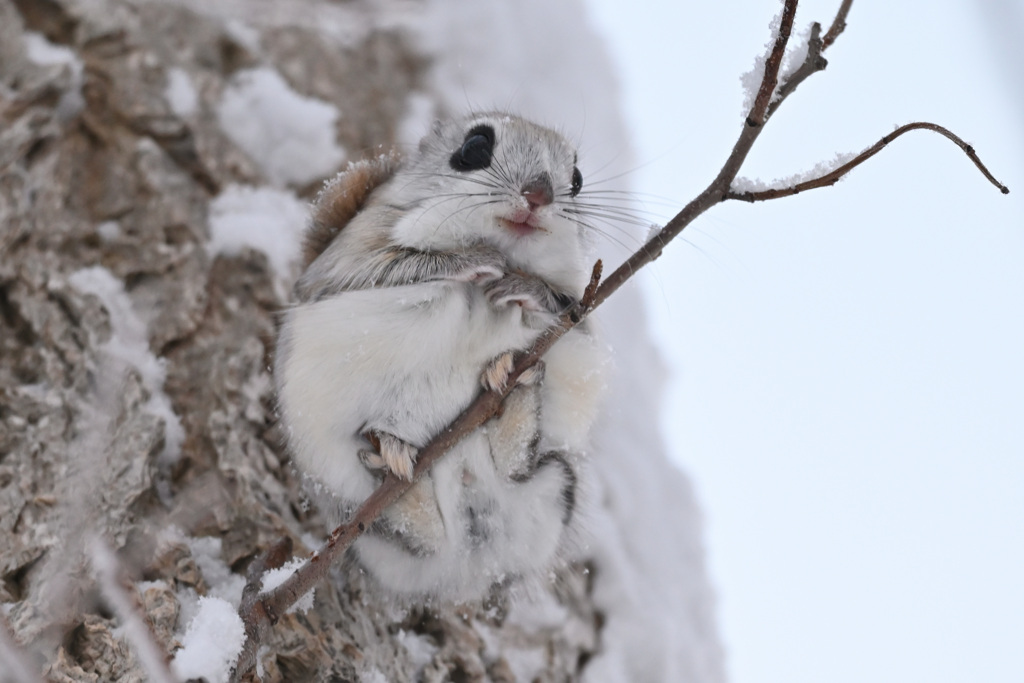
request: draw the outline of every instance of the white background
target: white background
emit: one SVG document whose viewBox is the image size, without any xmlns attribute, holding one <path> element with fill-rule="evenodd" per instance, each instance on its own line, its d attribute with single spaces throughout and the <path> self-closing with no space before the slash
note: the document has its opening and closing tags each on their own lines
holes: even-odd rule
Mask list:
<svg viewBox="0 0 1024 683">
<path fill-rule="evenodd" d="M 672 374 L 663 427 L 678 461 L 693 477 L 707 520 L 707 544 L 732 683 L 1024 682 L 1024 125 L 1024 8 L 1017 0 L 856 2 L 846 32 L 828 52 L 829 68 L 806 82 L 769 123 L 741 175 L 769 180 L 808 169 L 839 152 L 860 151 L 901 123 L 929 119 L 965 137 L 1012 193 L 1003 197 L 953 144 L 930 132 L 909 133 L 835 187 L 769 203 L 720 205 L 694 223 L 647 274 L 648 301 Z M 662 222 L 714 178 L 741 127 L 743 95 L 739 80 L 768 41 L 768 23 L 782 5 L 774 0 L 648 3 L 590 0 L 594 22 L 610 42 L 620 73 L 639 166 L 632 178 L 635 190 L 662 198 L 646 204 L 652 220 Z M 831 22 L 839 1 L 801 2 L 796 28 Z"/>
</svg>

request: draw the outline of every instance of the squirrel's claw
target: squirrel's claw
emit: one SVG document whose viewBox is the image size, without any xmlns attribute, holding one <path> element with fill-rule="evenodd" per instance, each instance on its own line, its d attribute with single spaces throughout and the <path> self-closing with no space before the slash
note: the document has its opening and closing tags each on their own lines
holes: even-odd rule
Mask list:
<svg viewBox="0 0 1024 683">
<path fill-rule="evenodd" d="M 418 453 L 418 449 L 395 436 L 379 430 L 370 430 L 364 434 L 377 451 L 360 450 L 358 454 L 361 462 L 369 469 L 374 470 L 385 469 L 393 473 L 400 478 L 408 480 L 413 479 L 413 469 Z"/>
<path fill-rule="evenodd" d="M 492 391 L 502 391 L 507 384 L 509 375 L 514 367 L 514 353 L 510 351 L 499 355 L 488 364 L 481 376 L 481 383 L 485 390 Z M 524 371 L 516 381 L 516 385 L 529 386 L 534 386 L 542 381 L 545 373 L 545 365 L 543 361 L 537 361 L 534 365 Z"/>
<path fill-rule="evenodd" d="M 492 391 L 501 391 L 506 385 L 510 373 L 514 365 L 514 360 L 513 353 L 510 351 L 501 354 L 490 361 L 481 376 L 481 383 L 485 390 Z"/>
</svg>

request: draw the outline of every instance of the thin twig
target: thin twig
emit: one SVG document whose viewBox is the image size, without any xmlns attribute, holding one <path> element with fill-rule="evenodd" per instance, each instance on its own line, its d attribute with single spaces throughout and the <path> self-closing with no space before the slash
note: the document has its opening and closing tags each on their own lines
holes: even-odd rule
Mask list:
<svg viewBox="0 0 1024 683">
<path fill-rule="evenodd" d="M 246 639 L 235 667 L 235 680 L 255 666 L 259 647 L 269 628 L 262 625 L 276 623 L 284 611 L 272 611 L 275 606 L 259 599 L 264 575 L 268 570 L 280 568 L 291 556 L 293 548 L 292 539 L 286 536 L 275 543 L 258 556 L 247 568 L 247 581 L 242 594 L 239 609 L 245 627 Z M 298 595 L 293 602 L 297 602 L 303 595 Z M 290 604 L 282 608 L 286 611 Z"/>
<path fill-rule="evenodd" d="M 170 671 L 166 655 L 156 642 L 144 616 L 143 610 L 127 587 L 118 559 L 112 550 L 101 540 L 94 540 L 91 549 L 91 559 L 97 574 L 99 588 L 105 600 L 118 616 L 124 627 L 125 636 L 131 644 L 149 680 L 155 683 L 176 683 L 177 679 Z"/>
<path fill-rule="evenodd" d="M 247 570 L 247 582 L 243 590 L 240 605 L 240 610 L 248 610 L 256 601 L 262 589 L 263 577 L 267 571 L 280 568 L 292 557 L 293 543 L 291 537 L 285 536 L 268 548 L 251 562 Z"/>
<path fill-rule="evenodd" d="M 853 169 L 877 154 L 895 139 L 910 131 L 922 129 L 940 133 L 958 145 L 975 164 L 984 176 L 1005 195 L 1011 190 L 993 177 L 977 155 L 973 147 L 947 129 L 936 124 L 924 122 L 914 122 L 900 127 L 871 146 L 846 163 L 822 176 L 786 187 L 746 192 L 729 192 L 726 198 L 750 202 L 763 201 L 795 195 L 804 191 L 833 185 Z"/>
<path fill-rule="evenodd" d="M 847 25 L 846 20 L 852 5 L 852 0 L 843 0 L 841 5 L 833 22 L 822 41 L 822 52 L 828 49 L 845 29 Z"/>
<path fill-rule="evenodd" d="M 603 271 L 603 261 L 599 259 L 594 264 L 590 280 L 584 291 L 579 303 L 578 309 L 569 313 L 575 313 L 575 316 L 570 315 L 573 322 L 578 324 L 582 319 L 580 312 L 585 315 L 591 311 L 595 305 L 595 299 L 602 275 Z"/>
<path fill-rule="evenodd" d="M 349 521 L 333 530 L 324 546 L 313 553 L 305 564 L 275 589 L 259 596 L 241 614 L 249 637 L 234 673 L 236 681 L 254 665 L 256 650 L 279 616 L 326 576 L 330 566 L 379 515 L 402 495 L 442 456 L 459 441 L 497 414 L 504 398 L 516 384 L 518 377 L 538 361 L 558 339 L 580 322 L 642 267 L 658 258 L 666 245 L 696 218 L 712 207 L 730 198 L 730 187 L 767 120 L 770 105 L 775 109 L 795 89 L 795 85 L 772 100 L 778 81 L 778 74 L 795 15 L 797 0 L 786 0 L 779 33 L 766 62 L 761 86 L 732 151 L 717 176 L 705 190 L 689 203 L 657 233 L 604 281 L 600 280 L 600 261 L 597 265 L 582 301 L 561 316 L 557 323 L 544 332 L 529 350 L 517 358 L 504 389 L 482 393 L 445 429 L 419 451 L 411 481 L 401 480 L 390 474 L 353 514 Z M 826 37 L 829 46 L 842 30 L 852 0 L 845 0 Z"/>
<path fill-rule="evenodd" d="M 826 68 L 828 63 L 823 54 L 834 42 L 846 27 L 846 18 L 852 5 L 852 0 L 844 0 L 824 38 L 820 37 L 821 25 L 817 22 L 812 23 L 808 44 L 807 53 L 803 62 L 800 67 L 786 77 L 779 87 L 777 96 L 771 100 L 765 119 L 769 119 L 784 99 L 794 92 L 799 85 L 811 75 Z"/>
</svg>

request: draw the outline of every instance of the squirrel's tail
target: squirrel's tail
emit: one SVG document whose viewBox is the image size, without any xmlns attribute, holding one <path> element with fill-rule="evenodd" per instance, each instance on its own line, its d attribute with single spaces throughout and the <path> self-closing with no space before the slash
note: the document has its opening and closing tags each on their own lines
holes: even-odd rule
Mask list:
<svg viewBox="0 0 1024 683">
<path fill-rule="evenodd" d="M 398 168 L 401 162 L 401 154 L 396 150 L 390 150 L 372 158 L 350 163 L 347 167 L 325 185 L 316 198 L 311 222 L 303 240 L 303 268 L 307 266 L 321 254 L 355 215 L 362 209 L 373 190 L 388 180 Z"/>
</svg>

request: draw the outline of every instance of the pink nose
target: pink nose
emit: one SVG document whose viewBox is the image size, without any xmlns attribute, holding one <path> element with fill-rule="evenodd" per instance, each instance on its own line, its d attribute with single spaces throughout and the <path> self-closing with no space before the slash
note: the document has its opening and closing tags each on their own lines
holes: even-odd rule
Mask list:
<svg viewBox="0 0 1024 683">
<path fill-rule="evenodd" d="M 548 173 L 544 172 L 523 186 L 521 190 L 521 194 L 527 201 L 532 209 L 552 204 L 554 198 L 553 193 L 553 189 L 550 177 Z"/>
</svg>

